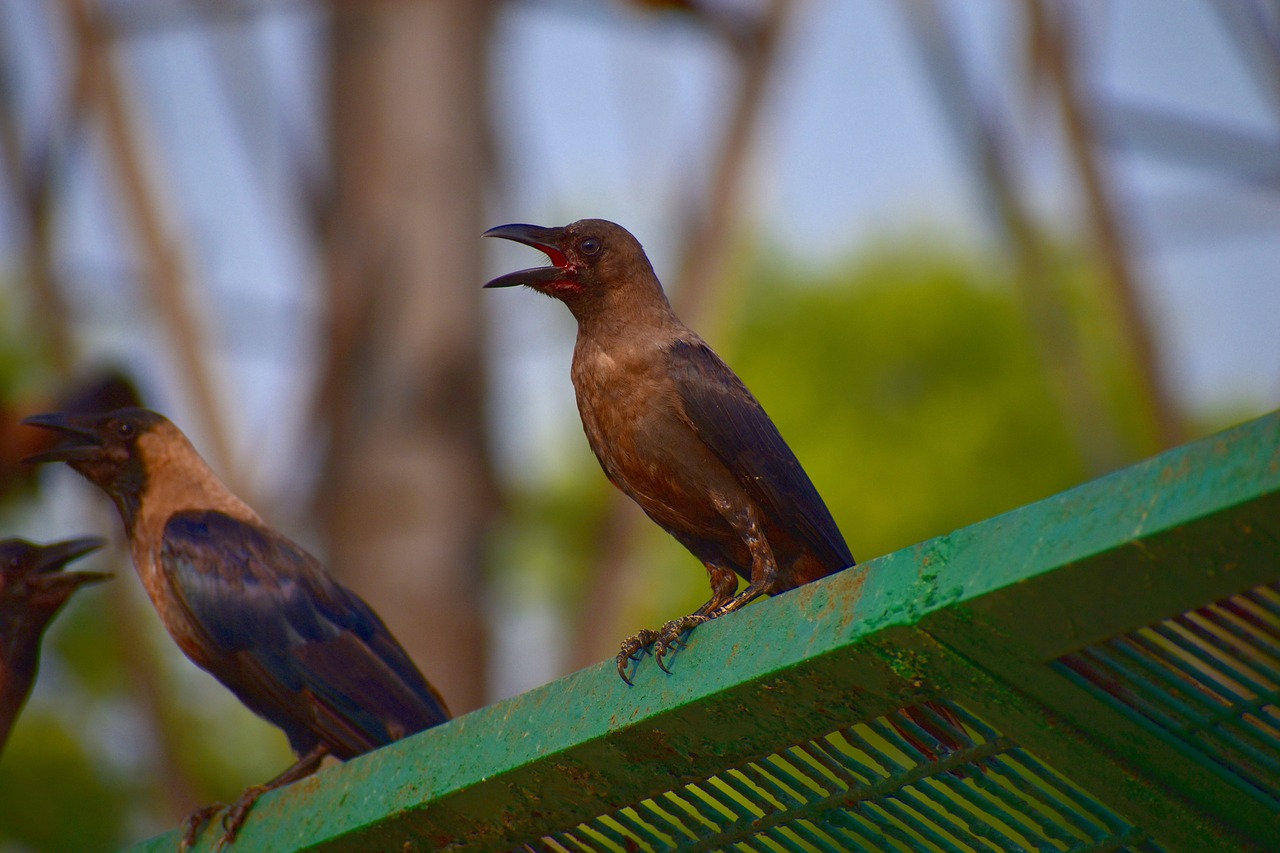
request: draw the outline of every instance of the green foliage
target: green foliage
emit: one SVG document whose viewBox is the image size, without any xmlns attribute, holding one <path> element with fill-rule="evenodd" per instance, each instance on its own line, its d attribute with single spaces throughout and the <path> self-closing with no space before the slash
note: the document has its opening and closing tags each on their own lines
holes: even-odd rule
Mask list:
<svg viewBox="0 0 1280 853">
<path fill-rule="evenodd" d="M 31 712 L 20 717 L 8 743 L 0 767 L 0 846 L 23 848 L 51 853 L 82 853 L 116 848 L 127 840 L 131 801 L 140 793 L 134 781 L 104 771 L 101 760 L 87 752 L 80 734 L 51 716 Z"/>
<path fill-rule="evenodd" d="M 40 356 L 40 348 L 33 331 L 29 316 L 15 304 L 15 289 L 7 287 L 0 287 L 0 402 L 7 401 L 48 381 L 50 375 L 48 366 Z"/>
<path fill-rule="evenodd" d="M 1084 474 L 1009 286 L 988 267 L 958 253 L 905 246 L 887 248 L 847 269 L 797 281 L 776 264 L 762 267 L 752 276 L 744 319 L 725 355 L 767 408 L 828 503 L 857 558 L 868 559 L 1045 496 L 1079 481 Z"/>
</svg>

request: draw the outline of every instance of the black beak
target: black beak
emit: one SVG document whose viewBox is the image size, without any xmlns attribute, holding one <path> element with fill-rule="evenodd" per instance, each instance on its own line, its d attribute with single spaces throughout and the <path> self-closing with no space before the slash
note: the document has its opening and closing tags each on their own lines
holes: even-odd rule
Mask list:
<svg viewBox="0 0 1280 853">
<path fill-rule="evenodd" d="M 510 273 L 494 279 L 485 284 L 484 288 L 496 288 L 523 285 L 538 289 L 543 286 L 573 278 L 574 272 L 562 248 L 563 229 L 523 224 L 508 224 L 489 229 L 481 236 L 503 238 L 528 245 L 546 254 L 554 266 L 533 268 Z"/>
<path fill-rule="evenodd" d="M 47 413 L 28 417 L 22 420 L 22 424 L 50 430 L 62 434 L 63 442 L 50 449 L 25 457 L 22 461 L 30 464 L 61 461 L 66 462 L 84 461 L 96 459 L 104 446 L 95 429 L 98 416 L 80 416 L 63 413 Z"/>
<path fill-rule="evenodd" d="M 55 572 L 76 559 L 102 547 L 106 544 L 105 540 L 97 537 L 84 537 L 50 544 L 41 548 L 33 573 L 37 574 Z"/>
<path fill-rule="evenodd" d="M 111 578 L 112 574 L 103 572 L 59 571 L 66 565 L 84 555 L 105 545 L 105 540 L 94 536 L 54 543 L 41 547 L 37 560 L 28 576 L 28 581 L 34 588 L 46 595 L 56 596 L 58 601 L 63 600 L 81 585 L 103 581 Z"/>
</svg>

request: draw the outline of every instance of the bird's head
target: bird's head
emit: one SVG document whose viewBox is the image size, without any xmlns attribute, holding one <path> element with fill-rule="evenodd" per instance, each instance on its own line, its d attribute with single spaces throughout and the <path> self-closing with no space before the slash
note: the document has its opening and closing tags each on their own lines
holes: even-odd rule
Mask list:
<svg viewBox="0 0 1280 853">
<path fill-rule="evenodd" d="M 17 538 L 0 540 L 0 611 L 10 605 L 26 609 L 53 610 L 60 606 L 73 591 L 83 584 L 108 579 L 110 574 L 94 572 L 64 572 L 60 570 L 74 560 L 105 545 L 105 541 L 94 536 L 41 545 Z"/>
<path fill-rule="evenodd" d="M 21 423 L 57 432 L 61 437 L 61 442 L 49 449 L 26 458 L 24 462 L 35 463 L 63 461 L 116 499 L 136 499 L 144 490 L 147 482 L 146 447 L 156 433 L 175 428 L 164 417 L 146 409 L 126 408 L 103 414 L 48 413 L 28 417 Z"/>
<path fill-rule="evenodd" d="M 583 307 L 610 301 L 617 297 L 636 297 L 646 292 L 657 294 L 665 306 L 665 296 L 639 241 L 625 229 L 615 223 L 598 219 L 583 219 L 562 227 L 546 227 L 523 224 L 502 225 L 488 230 L 482 236 L 504 238 L 529 245 L 545 253 L 552 266 L 535 267 L 503 275 L 488 282 L 486 289 L 522 285 L 564 301 L 577 315 Z"/>
</svg>

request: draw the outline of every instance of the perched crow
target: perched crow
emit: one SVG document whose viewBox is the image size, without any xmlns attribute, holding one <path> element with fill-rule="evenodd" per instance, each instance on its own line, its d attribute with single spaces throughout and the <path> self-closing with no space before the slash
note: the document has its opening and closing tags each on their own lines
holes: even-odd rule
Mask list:
<svg viewBox="0 0 1280 853">
<path fill-rule="evenodd" d="M 12 726 L 30 692 L 37 671 L 42 634 L 57 612 L 80 586 L 111 577 L 102 573 L 59 571 L 68 563 L 102 546 L 103 539 L 83 538 L 42 545 L 15 538 L 0 540 L 0 750 L 2 750 Z"/>
<path fill-rule="evenodd" d="M 617 657 L 618 672 L 628 683 L 627 662 L 651 644 L 658 664 L 685 630 L 738 608 L 762 594 L 780 593 L 855 564 L 853 557 L 818 492 L 760 404 L 741 381 L 696 333 L 677 319 L 639 242 L 622 227 L 604 220 L 582 220 L 558 229 L 519 224 L 492 228 L 484 234 L 528 244 L 547 254 L 553 265 L 511 273 L 489 282 L 486 287 L 526 286 L 564 302 L 579 323 L 571 376 L 586 437 L 608 478 L 705 565 L 713 597 L 692 614 L 671 621 L 658 630 L 643 630 L 625 640 Z M 738 593 L 739 576 L 749 583 Z"/>
<path fill-rule="evenodd" d="M 163 624 L 186 655 L 230 689 L 248 708 L 283 729 L 299 761 L 266 784 L 249 787 L 223 817 L 224 841 L 232 841 L 258 796 L 315 772 L 327 754 L 345 760 L 449 719 L 443 701 L 374 612 L 361 598 L 332 579 L 309 553 L 269 527 L 219 480 L 180 430 L 160 414 L 134 407 L 100 415 L 45 414 L 27 418 L 24 423 L 60 432 L 64 440 L 56 446 L 29 459 L 33 462 L 64 461 L 113 498 L 122 518 L 136 568 Z M 214 805 L 198 811 L 187 820 L 185 842 L 191 844 L 203 823 L 222 806 Z"/>
</svg>

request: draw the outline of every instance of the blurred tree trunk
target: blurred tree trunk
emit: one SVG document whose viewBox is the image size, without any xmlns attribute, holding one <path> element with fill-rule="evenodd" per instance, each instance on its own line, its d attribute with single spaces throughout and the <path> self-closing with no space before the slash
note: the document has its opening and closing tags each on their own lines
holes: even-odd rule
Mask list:
<svg viewBox="0 0 1280 853">
<path fill-rule="evenodd" d="M 435 0 L 431 2 L 334 2 L 330 46 L 330 115 L 333 179 L 326 248 L 330 291 L 327 366 L 319 401 L 329 431 L 324 474 L 319 487 L 319 513 L 331 567 L 373 605 L 457 714 L 484 704 L 487 641 L 480 606 L 482 542 L 497 500 L 485 451 L 481 357 L 481 240 L 487 150 L 485 60 L 493 3 L 474 0 Z"/>
</svg>

